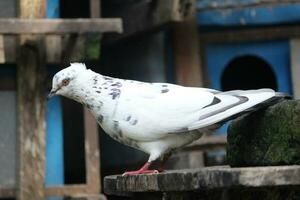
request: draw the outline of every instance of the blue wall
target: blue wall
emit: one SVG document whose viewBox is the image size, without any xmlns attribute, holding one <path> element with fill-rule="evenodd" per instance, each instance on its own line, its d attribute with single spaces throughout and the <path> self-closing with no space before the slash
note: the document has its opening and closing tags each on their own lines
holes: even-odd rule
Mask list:
<svg viewBox="0 0 300 200">
<path fill-rule="evenodd" d="M 217 89 L 221 90 L 221 78 L 222 74 L 229 62 L 238 57 L 243 56 L 251 55 L 256 56 L 264 60 L 270 65 L 274 72 L 277 79 L 278 91 L 283 92 L 292 93 L 290 71 L 290 50 L 289 43 L 286 39 L 286 41 L 255 42 L 247 43 L 225 44 L 213 44 L 207 45 L 205 50 L 206 56 L 206 61 L 208 72 L 208 76 L 211 83 L 211 87 Z M 256 77 L 253 77 L 254 82 Z"/>
<path fill-rule="evenodd" d="M 251 7 L 240 9 L 213 10 L 211 10 L 198 12 L 197 17 L 198 24 L 202 26 L 229 26 L 252 25 L 257 25 L 280 24 L 284 24 L 300 22 L 300 3 L 295 3 L 291 4 L 284 4 L 275 6 L 271 6 Z M 226 1 L 216 0 L 211 1 L 205 0 L 199 0 L 198 3 L 198 8 L 202 9 L 209 5 L 215 4 L 222 5 L 234 5 L 243 4 L 251 2 L 255 2 L 255 0 L 250 0 L 236 1 L 230 0 Z"/>
<path fill-rule="evenodd" d="M 63 150 L 63 129 L 62 108 L 61 101 L 60 97 L 54 97 L 48 102 L 47 107 L 47 125 L 46 148 L 46 174 L 45 181 L 46 186 L 53 185 L 60 185 L 64 183 L 64 173 Z M 59 0 L 47 0 L 47 8 L 46 12 L 47 18 L 59 18 Z M 53 70 L 49 69 L 51 75 Z"/>
</svg>

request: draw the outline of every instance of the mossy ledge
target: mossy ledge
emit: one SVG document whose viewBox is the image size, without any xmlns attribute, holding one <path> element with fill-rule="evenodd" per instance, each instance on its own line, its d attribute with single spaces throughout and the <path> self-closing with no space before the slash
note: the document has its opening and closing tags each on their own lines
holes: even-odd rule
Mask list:
<svg viewBox="0 0 300 200">
<path fill-rule="evenodd" d="M 234 120 L 229 127 L 228 132 L 227 156 L 228 164 L 233 167 L 252 166 L 262 166 L 285 165 L 300 165 L 300 100 L 284 100 L 274 105 L 262 110 L 260 110 L 250 114 L 242 116 Z"/>
</svg>

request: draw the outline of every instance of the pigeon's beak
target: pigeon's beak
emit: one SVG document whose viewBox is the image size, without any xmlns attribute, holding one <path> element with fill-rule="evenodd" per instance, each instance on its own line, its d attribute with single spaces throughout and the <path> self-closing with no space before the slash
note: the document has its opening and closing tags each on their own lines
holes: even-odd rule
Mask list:
<svg viewBox="0 0 300 200">
<path fill-rule="evenodd" d="M 49 100 L 51 98 L 56 95 L 57 90 L 52 89 L 49 94 L 48 93 L 47 100 Z"/>
</svg>

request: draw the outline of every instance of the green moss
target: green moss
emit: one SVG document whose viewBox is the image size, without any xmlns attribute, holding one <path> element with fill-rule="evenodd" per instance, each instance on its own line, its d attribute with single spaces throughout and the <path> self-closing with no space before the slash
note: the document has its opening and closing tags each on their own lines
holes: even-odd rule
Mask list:
<svg viewBox="0 0 300 200">
<path fill-rule="evenodd" d="M 99 59 L 101 51 L 101 47 L 100 43 L 101 39 L 100 35 L 89 35 L 87 40 L 86 43 L 86 58 L 90 60 L 94 60 Z"/>
<path fill-rule="evenodd" d="M 300 164 L 300 101 L 290 100 L 286 100 L 268 108 L 268 109 L 259 111 L 239 118 L 233 121 L 229 128 L 228 133 L 227 156 L 228 163 L 232 166 L 257 166 L 280 165 Z"/>
</svg>

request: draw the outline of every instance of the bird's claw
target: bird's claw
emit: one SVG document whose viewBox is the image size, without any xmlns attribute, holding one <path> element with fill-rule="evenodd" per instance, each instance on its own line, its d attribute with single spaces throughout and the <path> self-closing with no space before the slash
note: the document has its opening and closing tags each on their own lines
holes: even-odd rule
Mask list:
<svg viewBox="0 0 300 200">
<path fill-rule="evenodd" d="M 157 174 L 160 172 L 157 170 L 138 170 L 136 171 L 129 171 L 122 174 L 122 176 L 134 175 L 149 174 Z"/>
</svg>

